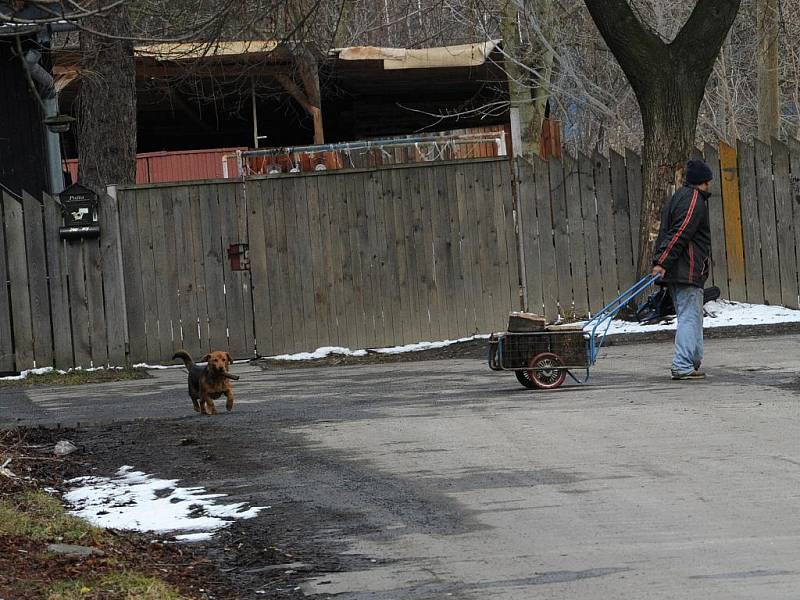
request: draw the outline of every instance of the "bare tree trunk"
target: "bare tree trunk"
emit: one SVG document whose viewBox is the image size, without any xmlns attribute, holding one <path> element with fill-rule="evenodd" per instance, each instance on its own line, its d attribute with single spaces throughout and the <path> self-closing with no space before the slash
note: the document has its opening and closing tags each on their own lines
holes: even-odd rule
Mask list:
<svg viewBox="0 0 800 600">
<path fill-rule="evenodd" d="M 522 144 L 521 152 L 524 157 L 530 158 L 538 153 L 539 142 L 541 134 L 541 122 L 537 122 L 532 99 L 529 73 L 522 65 L 517 63 L 521 53 L 521 46 L 519 32 L 519 17 L 517 7 L 512 0 L 501 0 L 503 4 L 500 22 L 503 41 L 503 46 L 506 57 L 504 61 L 504 69 L 508 77 L 509 97 L 511 106 L 519 108 L 520 129 Z"/>
<path fill-rule="evenodd" d="M 660 211 L 666 197 L 682 179 L 681 168 L 689 156 L 694 143 L 698 111 L 704 95 L 705 87 L 717 56 L 738 11 L 740 0 L 699 0 L 687 21 L 669 45 L 640 22 L 626 0 L 584 0 L 597 27 L 623 70 L 635 93 L 642 117 L 644 133 L 643 160 L 643 205 L 640 220 L 638 270 L 641 275 L 649 271 L 660 220 Z"/>
<path fill-rule="evenodd" d="M 637 273 L 644 274 L 650 270 L 653 250 L 660 226 L 660 213 L 664 203 L 683 182 L 684 164 L 693 149 L 695 137 L 695 125 L 700 104 L 703 97 L 703 88 L 692 89 L 693 83 L 665 76 L 653 91 L 641 100 L 644 139 L 642 160 L 643 172 L 643 196 L 642 217 L 639 232 L 639 248 L 644 248 L 637 260 Z"/>
<path fill-rule="evenodd" d="M 778 0 L 758 0 L 757 7 L 757 28 L 759 39 L 759 45 L 756 59 L 757 65 L 758 95 L 758 137 L 768 144 L 773 137 L 777 138 L 780 134 L 779 68 L 778 57 L 779 44 L 778 37 L 778 25 L 779 19 Z"/>
<path fill-rule="evenodd" d="M 84 23 L 86 28 L 103 34 L 98 36 L 83 29 L 80 34 L 81 58 L 83 77 L 78 97 L 79 115 L 78 135 L 80 180 L 86 186 L 102 194 L 107 185 L 136 183 L 136 144 L 137 134 L 135 68 L 132 41 L 118 38 L 131 35 L 132 26 L 126 5 L 121 5 L 102 15 L 93 16 Z M 99 8 L 110 1 L 102 0 L 95 5 Z"/>
<path fill-rule="evenodd" d="M 524 17 L 534 20 L 538 29 L 534 40 L 525 47 L 520 38 L 520 9 L 513 0 L 501 0 L 502 8 L 500 23 L 505 55 L 505 70 L 508 76 L 509 94 L 511 105 L 519 108 L 521 136 L 523 144 L 522 154 L 528 158 L 538 154 L 547 101 L 550 95 L 550 82 L 552 74 L 554 57 L 541 38 L 549 25 L 552 8 L 549 2 L 537 4 L 536 12 Z"/>
</svg>

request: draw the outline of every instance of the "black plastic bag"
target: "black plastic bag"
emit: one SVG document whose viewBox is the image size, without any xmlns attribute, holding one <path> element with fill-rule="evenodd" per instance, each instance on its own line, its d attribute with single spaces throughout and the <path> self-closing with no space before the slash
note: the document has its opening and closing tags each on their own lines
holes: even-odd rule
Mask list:
<svg viewBox="0 0 800 600">
<path fill-rule="evenodd" d="M 648 324 L 660 321 L 675 315 L 675 308 L 667 286 L 662 286 L 655 292 L 648 297 L 637 309 L 635 315 L 637 321 L 643 324 Z M 716 300 L 720 297 L 721 293 L 720 288 L 713 286 L 708 288 L 704 289 L 704 304 Z"/>
</svg>

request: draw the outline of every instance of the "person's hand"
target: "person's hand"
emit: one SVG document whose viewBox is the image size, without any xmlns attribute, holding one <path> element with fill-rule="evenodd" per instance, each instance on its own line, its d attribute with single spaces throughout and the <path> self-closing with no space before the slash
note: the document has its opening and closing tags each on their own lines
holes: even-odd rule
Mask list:
<svg viewBox="0 0 800 600">
<path fill-rule="evenodd" d="M 655 265 L 652 270 L 652 275 L 654 275 L 660 278 L 664 276 L 666 272 L 664 268 L 660 265 Z"/>
</svg>

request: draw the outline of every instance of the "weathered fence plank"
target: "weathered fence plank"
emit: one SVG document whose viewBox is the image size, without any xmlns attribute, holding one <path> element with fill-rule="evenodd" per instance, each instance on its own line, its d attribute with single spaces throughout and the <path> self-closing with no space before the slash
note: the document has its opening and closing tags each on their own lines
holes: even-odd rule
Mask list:
<svg viewBox="0 0 800 600">
<path fill-rule="evenodd" d="M 569 228 L 569 235 L 571 262 L 573 281 L 573 301 L 575 315 L 581 317 L 587 315 L 589 311 L 589 307 L 587 279 L 587 264 L 584 231 L 584 218 L 582 214 L 581 199 L 581 185 L 578 161 L 565 153 L 564 160 L 567 217 Z"/>
<path fill-rule="evenodd" d="M 722 298 L 729 298 L 729 293 L 727 261 L 725 242 L 725 229 L 723 207 L 721 199 L 721 193 L 722 185 L 720 175 L 720 168 L 719 155 L 717 149 L 707 143 L 704 147 L 704 157 L 712 171 L 713 177 L 711 184 L 711 197 L 708 203 L 710 224 L 712 256 L 711 267 L 711 281 L 720 289 Z"/>
<path fill-rule="evenodd" d="M 159 302 L 166 301 L 166 307 L 159 306 L 160 320 L 162 314 L 169 323 L 169 340 L 164 336 L 162 343 L 163 361 L 169 362 L 175 351 L 183 348 L 181 313 L 181 301 L 180 296 L 181 282 L 178 272 L 178 250 L 176 246 L 175 214 L 176 204 L 174 191 L 167 192 L 170 188 L 164 188 L 160 194 L 160 214 L 156 212 L 156 217 L 163 220 L 164 242 L 163 247 L 159 245 L 160 251 L 164 253 L 165 260 L 160 269 L 164 276 L 164 280 L 161 287 L 165 288 L 165 294 L 159 296 Z M 161 337 L 161 324 L 159 324 Z"/>
<path fill-rule="evenodd" d="M 199 359 L 206 351 L 205 344 L 201 342 L 198 320 L 198 296 L 195 279 L 195 261 L 193 235 L 193 214 L 189 188 L 173 188 L 174 230 L 176 256 L 175 258 L 178 282 L 178 302 L 180 313 L 181 346 L 195 359 Z"/>
<path fill-rule="evenodd" d="M 584 244 L 586 252 L 587 288 L 590 311 L 596 311 L 604 305 L 604 301 L 599 239 L 593 167 L 593 160 L 581 153 L 578 160 L 581 193 L 580 198 L 582 215 L 584 220 L 583 225 Z"/>
<path fill-rule="evenodd" d="M 755 139 L 756 188 L 758 207 L 758 223 L 760 230 L 762 264 L 766 266 L 762 272 L 764 284 L 764 299 L 769 304 L 781 304 L 781 293 L 777 229 L 775 209 L 775 196 L 772 169 L 772 160 L 769 145 Z"/>
<path fill-rule="evenodd" d="M 88 330 L 92 359 L 92 366 L 98 367 L 108 365 L 108 341 L 104 300 L 103 295 L 102 262 L 100 251 L 99 240 L 95 239 L 84 240 L 83 246 L 87 309 L 88 315 Z"/>
<path fill-rule="evenodd" d="M 263 199 L 267 204 L 265 210 L 267 235 L 268 261 L 270 268 L 270 288 L 273 314 L 272 320 L 280 347 L 285 352 L 294 352 L 297 345 L 295 341 L 293 326 L 293 315 L 288 277 L 288 267 L 284 210 L 279 188 L 273 184 L 262 188 L 265 195 Z"/>
<path fill-rule="evenodd" d="M 517 216 L 519 224 L 519 234 L 522 239 L 521 248 L 527 294 L 524 303 L 525 310 L 536 313 L 544 314 L 544 300 L 541 273 L 540 238 L 540 225 L 536 210 L 536 187 L 534 177 L 534 168 L 532 164 L 521 158 L 516 158 L 515 163 L 515 171 L 517 195 Z"/>
<path fill-rule="evenodd" d="M 458 200 L 458 208 L 460 228 L 462 271 L 464 275 L 467 324 L 467 332 L 471 334 L 479 331 L 479 310 L 480 281 L 474 269 L 474 257 L 477 252 L 476 243 L 476 237 L 471 226 L 475 221 L 469 198 L 469 185 L 467 179 L 467 175 L 463 169 L 457 169 L 456 174 L 456 192 Z"/>
<path fill-rule="evenodd" d="M 628 201 L 628 185 L 624 158 L 611 148 L 609 155 L 611 178 L 611 199 L 613 210 L 615 244 L 617 263 L 619 289 L 624 290 L 629 288 L 637 279 L 635 271 L 636 266 L 632 249 L 629 202 Z"/>
<path fill-rule="evenodd" d="M 72 336 L 69 309 L 69 302 L 64 243 L 60 236 L 59 228 L 63 223 L 61 208 L 52 198 L 45 194 L 43 198 L 43 212 L 45 227 L 45 238 L 47 250 L 47 265 L 49 278 L 50 308 L 53 327 L 54 360 L 53 366 L 59 369 L 68 369 L 75 366 L 72 347 Z M 115 322 L 124 324 L 126 320 L 124 310 L 116 313 Z M 124 365 L 124 337 L 123 341 L 123 360 L 115 364 Z M 0 261 L 0 280 L 5 281 L 2 277 L 2 261 Z M 117 271 L 118 277 L 122 277 L 121 266 Z M 0 307 L 0 320 L 2 317 L 2 307 Z"/>
<path fill-rule="evenodd" d="M 397 259 L 398 290 L 400 299 L 403 321 L 402 335 L 398 338 L 401 343 L 407 343 L 415 339 L 419 340 L 414 311 L 416 304 L 416 300 L 412 292 L 411 275 L 409 271 L 408 255 L 406 248 L 408 230 L 405 224 L 405 199 L 403 195 L 402 184 L 399 170 L 391 169 L 385 172 L 384 177 L 389 179 L 383 185 L 388 185 L 392 191 L 391 202 L 392 207 L 395 242 L 395 252 Z"/>
<path fill-rule="evenodd" d="M 76 366 L 86 367 L 91 365 L 91 340 L 89 330 L 89 306 L 85 278 L 85 265 L 83 245 L 87 240 L 71 240 L 66 243 L 66 261 L 68 277 L 73 343 L 73 348 Z"/>
<path fill-rule="evenodd" d="M 593 165 L 598 221 L 598 234 L 601 263 L 601 270 L 603 289 L 603 299 L 605 305 L 616 297 L 619 291 L 618 286 L 617 255 L 615 246 L 613 204 L 611 194 L 609 166 L 608 160 L 596 151 L 593 156 Z"/>
<path fill-rule="evenodd" d="M 536 196 L 536 210 L 539 226 L 540 277 L 542 282 L 542 286 L 545 317 L 555 320 L 559 314 L 558 300 L 559 278 L 560 274 L 555 267 L 555 249 L 553 235 L 553 215 L 550 195 L 549 170 L 546 162 L 534 157 L 533 161 Z"/>
<path fill-rule="evenodd" d="M 128 337 L 126 316 L 126 302 L 122 256 L 121 235 L 119 223 L 119 210 L 118 199 L 105 193 L 100 199 L 99 222 L 101 230 L 100 247 L 100 255 L 102 274 L 104 308 L 106 319 L 106 325 L 108 360 L 112 366 L 123 366 L 127 363 L 126 342 Z M 55 304 L 55 297 L 53 293 L 54 277 L 51 270 L 51 304 Z M 170 238 L 174 246 L 172 230 L 168 229 Z M 45 197 L 45 205 L 54 202 Z M 54 337 L 58 348 L 58 337 L 54 332 Z M 56 318 L 54 313 L 54 324 Z"/>
<path fill-rule="evenodd" d="M 221 215 L 220 225 L 222 266 L 225 294 L 225 306 L 228 337 L 228 351 L 235 359 L 250 358 L 253 353 L 251 335 L 248 335 L 246 314 L 244 302 L 245 282 L 248 278 L 248 271 L 233 271 L 227 253 L 230 246 L 237 243 L 246 243 L 246 232 L 239 229 L 239 206 L 236 191 L 240 186 L 218 185 L 219 208 Z"/>
<path fill-rule="evenodd" d="M 191 230 L 193 260 L 192 264 L 193 286 L 197 300 L 197 316 L 200 345 L 198 360 L 211 349 L 208 297 L 208 288 L 205 273 L 205 264 L 207 259 L 204 248 L 204 227 L 203 220 L 210 218 L 204 207 L 207 202 L 207 194 L 204 190 L 207 183 L 192 189 L 189 198 L 189 211 Z"/>
<path fill-rule="evenodd" d="M 479 295 L 475 298 L 479 303 L 481 317 L 478 321 L 478 331 L 484 332 L 493 330 L 493 315 L 495 308 L 493 304 L 493 297 L 494 277 L 492 261 L 492 249 L 490 237 L 491 207 L 490 181 L 485 178 L 486 172 L 481 165 L 469 165 L 468 171 L 471 184 L 474 215 L 477 219 L 476 235 L 478 252 L 475 257 L 474 268 L 479 277 Z"/>
<path fill-rule="evenodd" d="M 437 255 L 436 238 L 435 208 L 437 203 L 435 174 L 433 169 L 425 169 L 418 173 L 421 180 L 421 188 L 420 202 L 425 244 L 425 258 L 427 263 L 429 304 L 431 315 L 431 339 L 436 340 L 444 339 L 447 335 L 445 300 L 442 296 L 441 284 L 437 275 L 437 263 L 442 259 Z M 374 290 L 375 301 L 380 302 L 381 292 L 377 286 Z M 379 267 L 373 264 L 376 273 Z M 487 220 L 486 228 L 491 227 Z M 370 217 L 368 212 L 368 223 Z"/>
<path fill-rule="evenodd" d="M 23 192 L 23 201 L 26 251 L 34 352 L 36 364 L 49 366 L 53 364 L 53 340 L 50 317 L 50 302 L 48 288 L 48 276 L 42 214 L 42 207 L 39 201 L 26 192 Z"/>
<path fill-rule="evenodd" d="M 139 248 L 138 226 L 136 214 L 137 194 L 134 190 L 118 191 L 120 231 L 122 244 L 122 259 L 126 298 L 126 315 L 128 327 L 129 343 L 129 360 L 135 364 L 147 360 L 146 336 L 144 322 L 144 303 L 141 272 L 142 266 Z"/>
<path fill-rule="evenodd" d="M 145 337 L 144 342 L 147 361 L 153 364 L 157 364 L 163 359 L 158 336 L 158 284 L 153 253 L 154 237 L 150 210 L 150 196 L 158 194 L 158 188 L 149 188 L 136 193 L 136 215 L 138 231 L 142 287 L 144 310 L 143 316 Z"/>
<path fill-rule="evenodd" d="M 743 143 L 738 143 L 738 168 L 740 184 L 740 193 L 745 264 L 746 268 L 746 288 L 747 302 L 763 304 L 765 300 L 761 254 L 761 233 L 759 224 L 758 201 L 756 193 L 754 154 L 753 148 Z"/>
<path fill-rule="evenodd" d="M 228 350 L 228 343 L 224 285 L 222 248 L 221 247 L 220 225 L 222 221 L 218 195 L 218 184 L 205 186 L 201 197 L 204 264 L 209 325 L 209 336 L 208 351 Z"/>
<path fill-rule="evenodd" d="M 374 190 L 371 180 L 371 173 L 367 172 L 355 181 L 356 200 L 357 206 L 358 244 L 360 261 L 362 266 L 362 282 L 363 280 L 365 318 L 367 326 L 366 337 L 366 347 L 373 347 L 381 345 L 378 340 L 381 335 L 381 293 L 377 279 L 377 274 L 374 263 L 374 250 L 372 246 L 373 234 L 369 231 L 374 228 L 374 201 L 372 197 Z"/>
<path fill-rule="evenodd" d="M 0 371 L 5 372 L 15 371 L 15 359 L 14 346 L 12 342 L 12 323 L 11 314 L 12 310 L 9 295 L 7 259 L 9 255 L 7 251 L 5 230 L 6 226 L 3 209 L 5 202 L 14 202 L 14 199 L 6 201 L 6 195 L 2 194 L 0 198 L 0 249 L 3 253 L 0 253 Z"/>
<path fill-rule="evenodd" d="M 642 166 L 641 159 L 636 153 L 627 148 L 625 152 L 626 173 L 628 185 L 628 194 L 631 240 L 634 266 L 638 265 L 639 249 L 639 236 L 642 204 L 643 198 L 642 175 Z"/>
<path fill-rule="evenodd" d="M 387 327 L 391 327 L 391 342 L 384 342 L 390 344 L 396 340 L 403 339 L 404 320 L 403 311 L 399 288 L 399 270 L 397 249 L 397 239 L 395 229 L 392 182 L 386 171 L 377 171 L 376 176 L 380 179 L 381 193 L 376 199 L 376 213 L 378 214 L 377 235 L 383 239 L 382 249 L 384 264 L 385 287 L 383 291 L 384 297 L 383 304 Z M 327 285 L 332 286 L 332 282 L 329 277 Z M 325 268 L 329 268 L 329 262 L 325 261 Z M 330 241 L 326 240 L 326 246 Z"/>
<path fill-rule="evenodd" d="M 562 161 L 556 158 L 549 159 L 550 197 L 553 219 L 553 233 L 555 252 L 555 268 L 557 272 L 558 286 L 558 295 L 559 315 L 568 316 L 573 313 L 573 293 L 572 278 L 570 268 L 570 248 L 566 204 L 564 172 Z"/>
<path fill-rule="evenodd" d="M 253 300 L 251 278 L 250 272 L 241 272 L 239 280 L 242 288 L 242 297 L 245 337 L 244 344 L 250 357 L 255 356 L 254 323 Z M 248 217 L 249 218 L 247 197 L 244 185 L 236 185 L 234 189 L 237 208 L 238 222 L 238 232 L 241 237 L 238 241 L 249 245 Z"/>
<path fill-rule="evenodd" d="M 265 217 L 266 203 L 254 195 L 258 187 L 248 184 L 248 217 L 247 221 L 249 245 L 252 293 L 253 302 L 255 346 L 259 356 L 268 356 L 273 352 L 275 345 L 273 338 L 273 328 L 271 320 L 271 307 L 269 286 L 270 282 L 268 274 L 267 232 L 265 230 Z"/>
<path fill-rule="evenodd" d="M 521 308 L 519 292 L 519 275 L 513 211 L 513 200 L 510 164 L 496 163 L 493 166 L 493 187 L 494 195 L 493 202 L 495 210 L 493 227 L 497 237 L 500 271 L 501 276 L 498 291 L 498 304 L 495 308 L 503 326 L 504 313 Z M 446 202 L 446 194 L 443 190 L 441 201 Z"/>
<path fill-rule="evenodd" d="M 736 148 L 720 142 L 720 162 L 723 210 L 724 216 L 726 257 L 727 263 L 730 299 L 742 301 L 747 300 L 744 252 L 744 246 L 739 181 L 738 158 Z"/>
<path fill-rule="evenodd" d="M 177 284 L 171 279 L 168 265 L 174 263 L 173 257 L 169 255 L 167 248 L 166 221 L 164 217 L 164 205 L 173 203 L 170 196 L 170 188 L 153 188 L 148 195 L 151 227 L 153 235 L 152 244 L 154 275 L 156 283 L 157 329 L 151 335 L 154 348 L 158 348 L 158 361 L 169 361 L 174 352 L 172 337 L 172 308 L 177 302 Z"/>
<path fill-rule="evenodd" d="M 306 181 L 306 197 L 309 220 L 309 241 L 311 257 L 311 281 L 313 285 L 313 297 L 317 318 L 315 347 L 336 345 L 332 342 L 331 327 L 331 304 L 326 283 L 327 273 L 323 248 L 325 238 L 321 224 L 322 214 L 320 207 L 320 191 L 317 185 L 318 177 L 313 177 Z"/>
<path fill-rule="evenodd" d="M 772 159 L 774 178 L 776 222 L 777 226 L 777 237 L 780 268 L 776 270 L 779 278 L 781 291 L 781 304 L 794 308 L 798 307 L 798 296 L 800 292 L 798 288 L 796 251 L 791 187 L 789 150 L 786 145 L 777 140 L 772 140 Z"/>
<path fill-rule="evenodd" d="M 28 272 L 26 264 L 27 260 L 23 208 L 22 203 L 3 191 L 4 219 L 8 260 L 8 274 L 10 282 L 10 294 L 12 321 L 15 343 L 16 369 L 20 371 L 33 368 L 35 359 L 34 349 L 33 318 L 31 312 Z"/>
<path fill-rule="evenodd" d="M 384 179 L 379 171 L 375 171 L 370 174 L 372 193 L 371 211 L 375 219 L 371 219 L 370 242 L 374 256 L 374 267 L 377 271 L 376 278 L 380 300 L 380 322 L 378 326 L 378 338 L 377 343 L 382 346 L 391 346 L 396 338 L 395 329 L 395 323 L 397 315 L 394 308 L 394 288 L 393 277 L 394 271 L 389 267 L 390 257 L 390 247 L 387 241 L 387 221 L 389 209 L 387 205 L 387 196 L 384 187 Z"/>
<path fill-rule="evenodd" d="M 368 332 L 373 326 L 372 322 L 368 322 L 368 312 L 369 292 L 366 288 L 364 273 L 364 267 L 360 250 L 359 212 L 361 208 L 359 205 L 364 188 L 358 189 L 359 177 L 346 175 L 343 182 L 347 200 L 346 211 L 343 215 L 346 225 L 346 239 L 347 243 L 345 251 L 349 254 L 352 274 L 354 305 L 355 312 L 353 316 L 354 330 L 354 336 L 348 346 L 361 349 L 367 347 L 370 336 Z M 412 195 L 408 195 L 406 199 L 413 203 Z M 414 228 L 418 231 L 418 223 Z M 409 189 L 409 194 L 413 191 Z"/>
<path fill-rule="evenodd" d="M 459 203 L 457 195 L 457 177 L 455 169 L 444 169 L 444 184 L 447 189 L 447 214 L 449 223 L 449 232 L 453 287 L 454 294 L 451 300 L 451 309 L 455 316 L 456 330 L 459 336 L 464 336 L 472 332 L 467 317 L 467 290 L 463 265 L 461 241 L 462 237 L 459 210 Z"/>
</svg>

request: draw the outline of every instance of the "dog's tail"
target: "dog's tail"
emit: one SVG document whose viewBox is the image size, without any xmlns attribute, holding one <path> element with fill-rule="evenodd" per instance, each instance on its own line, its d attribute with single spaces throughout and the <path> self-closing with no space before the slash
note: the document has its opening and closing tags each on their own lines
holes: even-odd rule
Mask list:
<svg viewBox="0 0 800 600">
<path fill-rule="evenodd" d="M 187 369 L 192 369 L 190 368 L 195 364 L 192 358 L 186 351 L 180 350 L 173 355 L 172 359 L 182 359 Z"/>
</svg>

